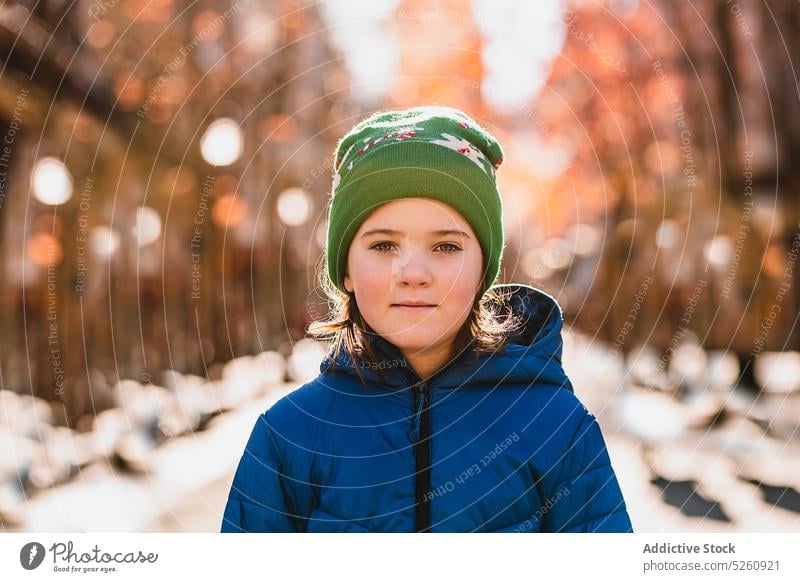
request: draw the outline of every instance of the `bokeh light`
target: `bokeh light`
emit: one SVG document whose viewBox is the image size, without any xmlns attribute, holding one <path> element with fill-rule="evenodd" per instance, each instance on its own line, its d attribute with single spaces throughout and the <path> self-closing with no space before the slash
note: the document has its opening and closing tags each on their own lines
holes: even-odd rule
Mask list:
<svg viewBox="0 0 800 582">
<path fill-rule="evenodd" d="M 225 194 L 215 200 L 212 210 L 212 219 L 218 227 L 223 228 L 234 227 L 241 223 L 247 212 L 247 203 L 240 196 L 233 194 Z"/>
<path fill-rule="evenodd" d="M 277 212 L 280 219 L 285 225 L 293 227 L 299 226 L 303 224 L 308 220 L 311 210 L 311 202 L 307 193 L 303 190 L 299 188 L 289 188 L 280 194 L 277 201 Z"/>
<path fill-rule="evenodd" d="M 28 255 L 37 265 L 45 267 L 51 265 L 57 265 L 61 262 L 63 255 L 63 249 L 59 240 L 55 237 L 48 233 L 38 232 L 29 239 L 27 246 Z"/>
<path fill-rule="evenodd" d="M 36 199 L 45 204 L 52 205 L 59 205 L 65 203 L 71 198 L 73 190 L 73 182 L 71 174 L 63 163 L 58 159 L 51 157 L 46 157 L 39 160 L 34 167 L 32 181 L 33 192 Z"/>
<path fill-rule="evenodd" d="M 118 249 L 120 245 L 120 239 L 119 235 L 114 229 L 104 226 L 97 226 L 92 229 L 89 234 L 89 244 L 91 249 L 98 257 L 105 258 L 111 257 Z"/>
<path fill-rule="evenodd" d="M 135 225 L 132 227 L 131 232 L 136 239 L 139 246 L 142 247 L 157 241 L 161 233 L 161 218 L 157 211 L 149 207 L 142 207 L 137 209 Z"/>
<path fill-rule="evenodd" d="M 243 148 L 243 136 L 240 126 L 230 118 L 222 118 L 215 121 L 207 128 L 201 140 L 201 154 L 207 162 L 215 166 L 227 166 L 237 161 L 241 155 Z"/>
</svg>

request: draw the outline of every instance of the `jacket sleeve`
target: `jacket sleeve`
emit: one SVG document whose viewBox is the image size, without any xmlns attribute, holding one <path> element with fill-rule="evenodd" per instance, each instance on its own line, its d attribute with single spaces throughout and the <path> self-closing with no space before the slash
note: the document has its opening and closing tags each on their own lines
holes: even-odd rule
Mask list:
<svg viewBox="0 0 800 582">
<path fill-rule="evenodd" d="M 307 521 L 305 517 L 310 513 L 311 500 L 310 485 L 292 480 L 286 475 L 269 421 L 268 412 L 262 414 L 256 422 L 235 473 L 222 520 L 221 532 L 296 532 L 305 531 Z"/>
<path fill-rule="evenodd" d="M 544 480 L 543 520 L 542 531 L 549 532 L 633 532 L 632 526 L 621 490 L 612 466 L 599 425 L 595 417 L 586 411 L 571 442 L 552 471 L 551 478 Z"/>
</svg>

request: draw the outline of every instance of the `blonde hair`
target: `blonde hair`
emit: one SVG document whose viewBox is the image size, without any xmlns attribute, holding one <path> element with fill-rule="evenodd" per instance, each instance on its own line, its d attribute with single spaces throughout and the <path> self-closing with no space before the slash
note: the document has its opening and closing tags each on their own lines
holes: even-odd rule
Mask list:
<svg viewBox="0 0 800 582">
<path fill-rule="evenodd" d="M 343 349 L 355 365 L 358 376 L 364 382 L 359 369 L 366 366 L 377 370 L 382 381 L 385 377 L 369 337 L 377 334 L 363 318 L 358 308 L 354 293 L 343 291 L 333 284 L 328 271 L 327 262 L 323 257 L 317 270 L 319 287 L 327 298 L 331 309 L 328 319 L 311 321 L 306 332 L 313 339 L 332 342 L 333 357 L 337 358 Z M 490 353 L 502 349 L 514 333 L 520 331 L 523 326 L 522 320 L 510 309 L 500 312 L 506 295 L 499 288 L 488 288 L 484 279 L 467 318 L 457 333 L 455 340 L 455 351 L 456 357 L 466 350 L 475 362 L 481 353 Z"/>
</svg>

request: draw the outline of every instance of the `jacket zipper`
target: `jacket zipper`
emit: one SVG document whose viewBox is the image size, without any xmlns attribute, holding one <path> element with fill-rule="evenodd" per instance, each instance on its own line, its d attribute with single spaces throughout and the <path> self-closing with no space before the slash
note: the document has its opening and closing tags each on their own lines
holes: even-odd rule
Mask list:
<svg viewBox="0 0 800 582">
<path fill-rule="evenodd" d="M 412 390 L 412 412 L 413 416 L 412 427 L 408 435 L 409 439 L 414 444 L 415 466 L 415 532 L 429 532 L 431 525 L 430 505 L 431 475 L 431 417 L 432 413 L 430 385 L 434 380 L 445 373 L 455 363 L 451 362 L 424 381 L 412 370 L 404 371 Z"/>
<path fill-rule="evenodd" d="M 421 422 L 421 418 L 426 400 L 426 395 L 423 389 L 423 385 L 422 384 L 418 386 L 415 401 L 416 399 L 416 411 L 414 416 L 414 420 L 412 424 L 412 429 L 409 434 L 409 438 L 412 443 L 416 443 L 420 440 Z"/>
<path fill-rule="evenodd" d="M 430 392 L 427 382 L 421 382 L 416 385 L 413 398 L 414 416 L 412 428 L 409 434 L 409 439 L 414 445 L 414 453 L 416 461 L 415 492 L 415 532 L 426 532 L 430 527 L 430 496 L 426 493 L 430 492 L 430 440 L 431 424 L 430 419 L 431 407 L 426 405 L 430 400 Z"/>
</svg>

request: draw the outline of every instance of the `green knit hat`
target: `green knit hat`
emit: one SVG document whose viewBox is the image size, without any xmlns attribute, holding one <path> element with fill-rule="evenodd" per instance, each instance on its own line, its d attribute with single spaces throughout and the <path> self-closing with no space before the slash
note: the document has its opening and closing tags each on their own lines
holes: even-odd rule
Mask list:
<svg viewBox="0 0 800 582">
<path fill-rule="evenodd" d="M 356 233 L 367 217 L 383 203 L 407 197 L 426 197 L 440 201 L 456 209 L 471 226 L 479 240 L 484 256 L 484 275 L 488 288 L 494 283 L 499 272 L 504 246 L 502 203 L 496 184 L 495 173 L 503 161 L 503 152 L 497 141 L 466 114 L 454 108 L 438 106 L 423 106 L 409 109 L 377 112 L 357 124 L 339 141 L 334 155 L 331 200 L 328 214 L 327 251 L 328 272 L 331 280 L 340 290 L 345 291 L 343 283 L 349 247 Z"/>
</svg>

